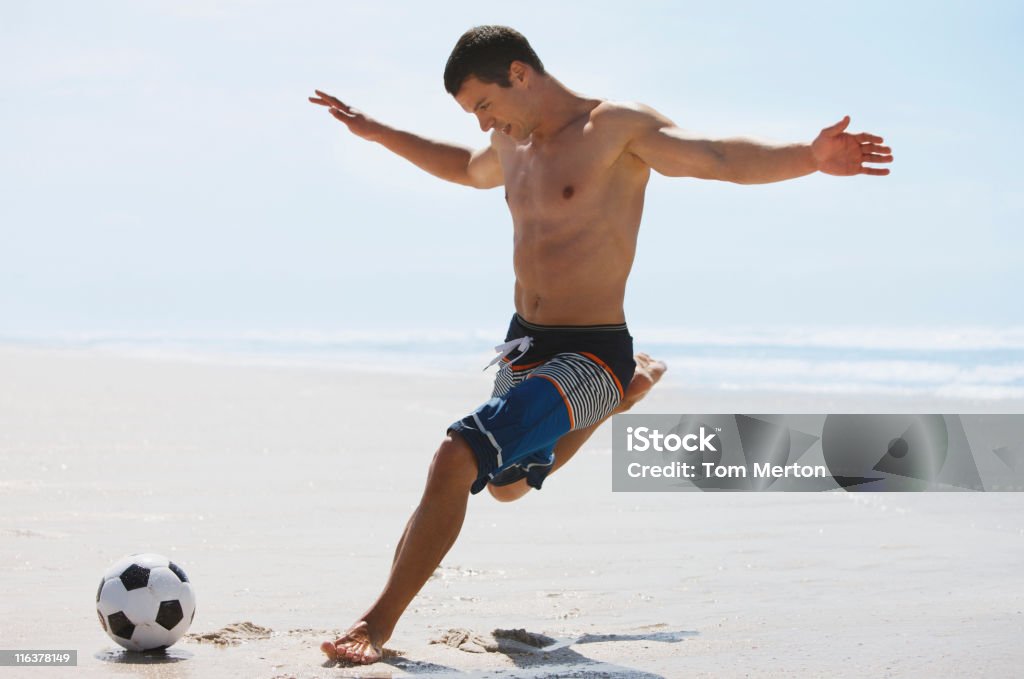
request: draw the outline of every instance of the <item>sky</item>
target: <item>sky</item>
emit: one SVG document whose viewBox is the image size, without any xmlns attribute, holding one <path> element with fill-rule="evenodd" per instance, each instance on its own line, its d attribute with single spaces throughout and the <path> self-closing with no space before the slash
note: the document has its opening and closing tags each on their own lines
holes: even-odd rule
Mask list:
<svg viewBox="0 0 1024 679">
<path fill-rule="evenodd" d="M 443 182 L 354 135 L 305 98 L 319 87 L 395 127 L 476 148 L 488 139 L 442 88 L 443 64 L 460 33 L 476 24 L 512 25 L 526 35 L 552 75 L 584 95 L 650 104 L 688 131 L 710 137 L 748 136 L 775 142 L 805 141 L 849 113 L 852 130 L 883 135 L 896 156 L 890 177 L 809 177 L 757 187 L 653 175 L 625 307 L 630 324 L 652 327 L 1021 326 L 1024 322 L 1024 191 L 1021 81 L 1024 9 L 1020 3 L 633 2 L 629 3 L 71 2 L 0 2 L 0 324 L 0 337 L 115 331 L 150 332 L 391 328 L 503 329 L 512 312 L 511 223 L 500 190 L 482 191 Z"/>
</svg>

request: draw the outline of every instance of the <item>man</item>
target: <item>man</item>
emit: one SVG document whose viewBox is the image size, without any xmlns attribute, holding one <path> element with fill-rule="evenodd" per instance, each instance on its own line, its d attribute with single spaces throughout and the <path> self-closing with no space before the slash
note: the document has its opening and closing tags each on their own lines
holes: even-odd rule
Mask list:
<svg viewBox="0 0 1024 679">
<path fill-rule="evenodd" d="M 456 44 L 444 72 L 445 88 L 490 136 L 490 145 L 476 151 L 427 139 L 388 127 L 320 90 L 309 101 L 323 106 L 357 136 L 374 141 L 439 178 L 482 189 L 503 186 L 514 226 L 515 313 L 501 355 L 492 398 L 474 412 L 452 424 L 432 460 L 424 493 L 397 547 L 389 580 L 377 600 L 340 639 L 320 645 L 328 657 L 360 663 L 375 663 L 400 616 L 458 537 L 470 494 L 486 488 L 499 500 L 512 500 L 541 485 L 546 476 L 565 463 L 601 422 L 640 399 L 664 371 L 664 365 L 640 353 L 634 360 L 623 308 L 626 281 L 633 261 L 646 186 L 651 170 L 670 176 L 686 176 L 748 184 L 782 181 L 821 171 L 835 175 L 886 175 L 888 171 L 863 164 L 892 162 L 890 151 L 876 135 L 845 133 L 849 117 L 823 130 L 811 144 L 770 145 L 744 139 L 711 140 L 686 135 L 669 119 L 647 106 L 590 98 L 571 91 L 548 73 L 524 36 L 506 26 L 480 26 L 465 33 Z"/>
</svg>

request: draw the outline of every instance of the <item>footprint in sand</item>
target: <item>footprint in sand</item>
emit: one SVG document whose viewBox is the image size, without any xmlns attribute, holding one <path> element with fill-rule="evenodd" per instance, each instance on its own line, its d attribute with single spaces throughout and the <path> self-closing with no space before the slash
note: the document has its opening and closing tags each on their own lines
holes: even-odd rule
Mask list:
<svg viewBox="0 0 1024 679">
<path fill-rule="evenodd" d="M 238 645 L 248 641 L 270 638 L 273 633 L 272 629 L 260 626 L 247 621 L 230 624 L 216 631 L 204 633 L 192 633 L 185 636 L 187 640 L 202 643 L 211 643 L 216 645 L 229 646 Z"/>
<path fill-rule="evenodd" d="M 507 654 L 513 654 L 532 653 L 558 642 L 558 640 L 541 634 L 529 632 L 524 629 L 495 629 L 490 634 L 484 635 L 465 628 L 454 628 L 441 633 L 437 638 L 431 639 L 430 644 L 443 644 L 467 652 L 475 653 L 492 652 L 501 652 Z"/>
</svg>

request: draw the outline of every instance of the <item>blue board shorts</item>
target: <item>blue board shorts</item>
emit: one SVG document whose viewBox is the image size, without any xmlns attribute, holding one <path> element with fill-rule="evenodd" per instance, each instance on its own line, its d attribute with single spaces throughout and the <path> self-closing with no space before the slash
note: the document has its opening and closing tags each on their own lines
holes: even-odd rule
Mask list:
<svg viewBox="0 0 1024 679">
<path fill-rule="evenodd" d="M 478 465 L 478 476 L 471 488 L 471 493 L 477 494 L 490 483 L 497 486 L 510 484 L 524 478 L 531 487 L 540 489 L 555 460 L 553 448 L 559 438 L 570 431 L 589 427 L 611 414 L 621 401 L 634 374 L 633 341 L 626 325 L 551 326 L 529 323 L 515 313 L 511 321 L 502 352 L 491 398 L 472 413 L 453 423 L 447 430 L 462 435 L 473 451 Z"/>
</svg>

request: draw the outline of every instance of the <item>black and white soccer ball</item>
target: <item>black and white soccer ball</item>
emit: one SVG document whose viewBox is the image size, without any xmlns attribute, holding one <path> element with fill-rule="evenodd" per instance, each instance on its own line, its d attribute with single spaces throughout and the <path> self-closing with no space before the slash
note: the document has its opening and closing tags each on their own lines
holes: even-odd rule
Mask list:
<svg viewBox="0 0 1024 679">
<path fill-rule="evenodd" d="M 124 557 L 109 568 L 101 581 L 97 594 L 97 610 L 102 627 L 115 642 L 130 651 L 150 651 L 164 649 L 178 641 L 187 631 L 195 615 L 195 597 L 193 588 L 183 569 L 165 557 L 150 552 Z"/>
</svg>

